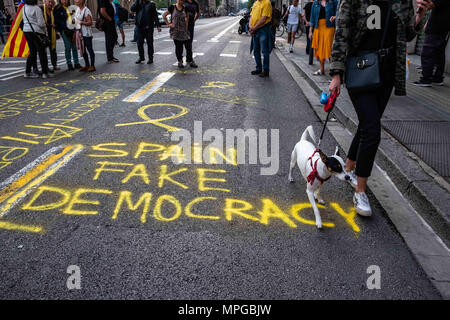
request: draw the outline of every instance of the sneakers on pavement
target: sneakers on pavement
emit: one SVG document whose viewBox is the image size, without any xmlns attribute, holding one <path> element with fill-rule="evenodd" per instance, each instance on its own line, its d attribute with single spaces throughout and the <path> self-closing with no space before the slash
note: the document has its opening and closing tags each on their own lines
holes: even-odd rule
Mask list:
<svg viewBox="0 0 450 320">
<path fill-rule="evenodd" d="M 68 70 L 71 71 L 75 70 L 72 64 L 68 64 Z"/>
<path fill-rule="evenodd" d="M 357 213 L 363 216 L 370 216 L 372 215 L 372 211 L 371 209 L 369 200 L 366 194 L 367 193 L 361 192 L 363 193 L 355 193 L 353 197 L 354 206 Z"/>
<path fill-rule="evenodd" d="M 253 70 L 255 71 L 251 71 L 251 75 L 257 75 L 262 73 L 262 70 Z"/>
<path fill-rule="evenodd" d="M 184 68 L 184 66 L 183 62 L 178 62 L 178 68 Z"/>
<path fill-rule="evenodd" d="M 265 70 L 264 69 L 261 73 L 260 75 L 259 73 L 259 77 L 263 77 L 261 78 L 265 77 L 269 77 L 269 71 Z"/>
<path fill-rule="evenodd" d="M 432 82 L 430 81 L 428 81 L 421 79 L 412 83 L 414 84 L 412 85 L 423 87 L 430 87 L 432 86 Z"/>
<path fill-rule="evenodd" d="M 54 76 L 51 74 L 42 74 L 42 78 L 44 79 L 51 78 Z"/>
<path fill-rule="evenodd" d="M 444 82 L 443 79 L 438 79 L 440 80 L 436 79 L 433 79 L 432 82 L 433 85 L 442 86 L 444 86 Z"/>
<path fill-rule="evenodd" d="M 34 73 L 26 73 L 24 74 L 24 78 L 31 78 L 29 79 L 39 78 L 39 75 L 33 72 Z"/>
<path fill-rule="evenodd" d="M 140 58 L 134 63 L 139 64 L 144 61 L 146 61 L 142 58 Z"/>
<path fill-rule="evenodd" d="M 193 61 L 191 62 L 190 63 L 190 67 L 193 68 L 198 68 L 198 65 Z"/>
<path fill-rule="evenodd" d="M 357 184 L 357 177 L 353 169 L 352 171 L 348 172 L 346 172 L 346 174 L 345 178 L 348 183 L 354 188 L 356 188 Z"/>
</svg>

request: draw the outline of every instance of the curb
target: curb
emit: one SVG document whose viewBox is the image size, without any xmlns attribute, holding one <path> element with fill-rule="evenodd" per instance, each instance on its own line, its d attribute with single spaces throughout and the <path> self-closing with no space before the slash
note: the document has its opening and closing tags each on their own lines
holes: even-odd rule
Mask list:
<svg viewBox="0 0 450 320">
<path fill-rule="evenodd" d="M 450 231 L 443 215 L 439 214 L 439 207 L 426 198 L 427 193 L 420 189 L 421 183 L 428 188 L 427 192 L 442 188 L 436 181 L 439 177 L 431 168 L 411 157 L 411 152 L 407 151 L 400 143 L 384 131 L 382 139 L 385 145 L 381 145 L 373 169 L 371 178 L 368 185 L 369 189 L 384 209 L 416 260 L 444 299 L 450 300 L 450 251 L 444 242 L 436 233 L 449 236 Z M 309 76 L 302 68 L 292 61 L 279 49 L 274 50 L 281 62 L 294 79 L 303 93 L 306 99 L 320 120 L 324 122 L 326 115 L 319 101 L 318 97 L 322 90 Z M 340 110 L 337 104 L 333 112 L 338 121 L 329 123 L 327 128 L 343 150 L 347 151 L 352 139 L 352 135 L 349 130 L 356 130 L 356 124 Z M 414 169 L 418 167 L 421 174 L 426 175 L 429 180 L 422 182 L 411 182 L 408 178 L 407 174 L 403 173 L 398 164 L 387 156 L 390 150 L 402 155 L 397 160 L 410 162 Z M 424 207 L 429 211 L 431 205 L 435 216 L 427 214 L 424 218 L 420 213 Z M 442 189 L 442 193 L 446 193 L 444 199 L 449 198 L 449 193 Z M 440 223 L 442 225 L 436 230 L 435 225 Z M 387 146 L 388 150 L 380 149 Z M 435 186 L 431 187 L 434 181 Z"/>
</svg>

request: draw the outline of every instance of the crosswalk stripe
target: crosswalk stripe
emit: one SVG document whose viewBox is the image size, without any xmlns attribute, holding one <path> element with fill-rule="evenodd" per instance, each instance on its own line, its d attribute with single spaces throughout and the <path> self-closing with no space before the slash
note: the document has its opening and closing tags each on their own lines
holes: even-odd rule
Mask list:
<svg viewBox="0 0 450 320">
<path fill-rule="evenodd" d="M 176 74 L 172 72 L 163 72 L 146 84 L 124 99 L 122 100 L 125 102 L 142 102 L 146 99 L 166 82 Z"/>
<path fill-rule="evenodd" d="M 221 53 L 220 56 L 225 57 L 235 57 L 233 58 L 237 57 L 237 54 L 233 54 Z"/>
</svg>

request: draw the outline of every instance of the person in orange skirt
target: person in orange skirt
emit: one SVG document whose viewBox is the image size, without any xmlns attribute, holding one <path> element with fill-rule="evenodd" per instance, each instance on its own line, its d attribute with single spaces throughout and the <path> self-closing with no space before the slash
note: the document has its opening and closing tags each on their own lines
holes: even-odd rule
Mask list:
<svg viewBox="0 0 450 320">
<path fill-rule="evenodd" d="M 310 29 L 309 36 L 312 41 L 312 47 L 314 50 L 315 57 L 320 61 L 320 70 L 313 73 L 316 75 L 325 75 L 325 60 L 331 58 L 331 52 L 335 30 L 335 21 L 338 8 L 338 0 L 315 0 L 312 6 L 310 21 Z"/>
</svg>

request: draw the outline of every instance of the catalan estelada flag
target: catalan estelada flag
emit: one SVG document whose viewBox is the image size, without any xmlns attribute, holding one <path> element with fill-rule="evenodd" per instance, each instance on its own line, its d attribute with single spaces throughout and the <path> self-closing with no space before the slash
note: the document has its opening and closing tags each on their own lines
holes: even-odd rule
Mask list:
<svg viewBox="0 0 450 320">
<path fill-rule="evenodd" d="M 1 60 L 5 57 L 28 57 L 29 53 L 29 48 L 27 43 L 23 32 L 20 27 L 23 19 L 23 11 L 24 3 L 22 2 L 19 6 L 15 17 L 11 26 L 11 30 L 9 34 L 8 38 L 2 53 Z"/>
</svg>

